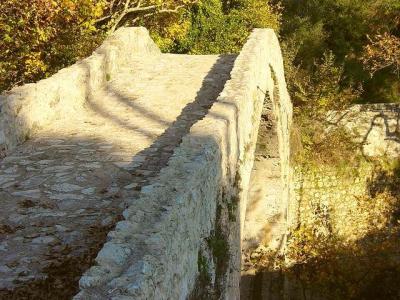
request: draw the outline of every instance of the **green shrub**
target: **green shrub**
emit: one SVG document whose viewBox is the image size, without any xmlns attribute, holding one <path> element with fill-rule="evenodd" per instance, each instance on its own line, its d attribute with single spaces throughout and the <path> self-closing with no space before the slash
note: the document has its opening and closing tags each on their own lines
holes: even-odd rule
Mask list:
<svg viewBox="0 0 400 300">
<path fill-rule="evenodd" d="M 365 86 L 361 101 L 377 102 L 382 100 L 393 101 L 400 98 L 400 91 L 395 83 L 399 80 L 387 72 L 381 72 L 378 76 L 370 77 L 370 60 L 365 60 L 365 52 L 372 49 L 371 38 L 375 41 L 381 36 L 391 36 L 393 40 L 399 39 L 400 5 L 398 0 L 309 0 L 298 1 L 283 0 L 284 11 L 281 29 L 283 40 L 287 44 L 286 48 L 296 47 L 289 55 L 295 55 L 292 59 L 293 63 L 307 73 L 312 74 L 314 61 L 322 59 L 324 53 L 330 52 L 334 55 L 337 66 L 343 66 L 344 75 L 341 83 L 342 87 L 349 87 L 353 84 Z M 390 47 L 382 47 L 382 49 L 390 49 Z"/>
<path fill-rule="evenodd" d="M 182 18 L 181 22 L 185 28 L 185 33 L 180 35 L 176 35 L 172 43 L 165 43 L 165 39 L 157 33 L 154 35 L 164 51 L 181 53 L 202 54 L 238 53 L 242 47 L 253 28 L 262 27 L 268 27 L 278 30 L 280 18 L 279 8 L 271 5 L 267 1 L 255 0 L 243 0 L 232 3 L 223 2 L 216 0 L 203 0 L 192 6 Z"/>
</svg>

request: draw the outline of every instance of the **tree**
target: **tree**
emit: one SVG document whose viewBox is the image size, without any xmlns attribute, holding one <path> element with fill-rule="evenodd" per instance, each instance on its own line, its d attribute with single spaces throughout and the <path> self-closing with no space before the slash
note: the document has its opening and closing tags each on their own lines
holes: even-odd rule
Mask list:
<svg viewBox="0 0 400 300">
<path fill-rule="evenodd" d="M 95 20 L 102 15 L 104 1 L 88 0 L 34 0 L 30 1 L 4 0 L 0 2 L 0 90 L 9 89 L 15 85 L 37 80 L 50 75 L 56 71 L 75 62 L 79 58 L 87 56 L 98 44 L 101 40 L 101 35 L 94 25 Z"/>
<path fill-rule="evenodd" d="M 342 87 L 354 83 L 363 85 L 365 91 L 361 97 L 365 100 L 374 100 L 393 99 L 391 86 L 396 84 L 396 79 L 388 72 L 375 72 L 372 79 L 369 75 L 369 69 L 364 69 L 364 63 L 360 58 L 364 55 L 367 45 L 371 44 L 370 50 L 376 49 L 377 44 L 372 44 L 368 36 L 373 36 L 373 42 L 377 40 L 378 35 L 382 36 L 385 32 L 394 37 L 399 37 L 400 2 L 396 0 L 307 0 L 299 1 L 283 0 L 284 11 L 281 35 L 285 43 L 295 48 L 296 55 L 293 60 L 295 66 L 300 66 L 305 72 L 312 73 L 314 68 L 313 63 L 316 59 L 321 59 L 326 51 L 331 51 L 335 57 L 335 64 L 344 66 L 343 80 L 341 82 Z M 386 82 L 385 88 L 380 89 L 378 94 L 376 86 L 381 85 L 382 81 Z"/>
<path fill-rule="evenodd" d="M 100 24 L 105 23 L 110 27 L 110 31 L 112 32 L 119 27 L 125 25 L 133 26 L 145 21 L 146 19 L 157 15 L 172 14 L 176 14 L 190 5 L 198 1 L 196 0 L 166 0 L 168 1 L 157 0 L 107 0 L 105 11 L 105 15 L 98 19 L 95 23 Z"/>
</svg>

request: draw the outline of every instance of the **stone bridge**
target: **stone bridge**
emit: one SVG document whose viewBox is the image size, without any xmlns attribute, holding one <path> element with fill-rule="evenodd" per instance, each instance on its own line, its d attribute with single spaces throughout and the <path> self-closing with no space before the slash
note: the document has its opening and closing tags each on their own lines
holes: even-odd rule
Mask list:
<svg viewBox="0 0 400 300">
<path fill-rule="evenodd" d="M 287 92 L 279 43 L 272 29 L 258 29 L 253 32 L 239 55 L 188 55 L 162 54 L 143 28 L 122 28 L 112 35 L 89 57 L 38 83 L 24 85 L 2 95 L 0 101 L 0 202 L 0 299 L 119 299 L 239 299 L 240 293 L 241 264 L 245 268 L 247 251 L 265 243 L 278 250 L 282 247 L 286 231 L 289 190 L 289 131 L 291 122 L 292 106 Z M 242 294 L 251 293 L 248 286 Z"/>
</svg>

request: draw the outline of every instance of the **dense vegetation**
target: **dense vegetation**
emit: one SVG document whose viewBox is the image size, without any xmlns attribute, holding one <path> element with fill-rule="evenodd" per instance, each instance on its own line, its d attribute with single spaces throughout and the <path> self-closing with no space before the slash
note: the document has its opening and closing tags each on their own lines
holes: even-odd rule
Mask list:
<svg viewBox="0 0 400 300">
<path fill-rule="evenodd" d="M 271 27 L 278 31 L 284 46 L 287 65 L 287 75 L 292 97 L 297 107 L 316 107 L 316 113 L 341 106 L 345 103 L 356 101 L 395 101 L 399 98 L 400 4 L 399 0 L 304 0 L 300 1 L 284 0 L 147 0 L 143 1 L 135 0 L 36 0 L 30 1 L 4 0 L 0 4 L 0 90 L 8 89 L 13 86 L 45 77 L 87 55 L 99 44 L 106 34 L 121 26 L 132 26 L 143 25 L 150 29 L 153 37 L 164 51 L 196 54 L 238 52 L 254 27 Z"/>
<path fill-rule="evenodd" d="M 299 1 L 283 0 L 284 9 L 281 33 L 286 61 L 286 72 L 291 96 L 295 106 L 295 113 L 299 139 L 302 143 L 301 160 L 316 160 L 323 163 L 335 162 L 343 158 L 347 159 L 355 154 L 344 133 L 340 128 L 336 128 L 328 136 L 323 133 L 327 127 L 326 115 L 327 111 L 342 109 L 354 102 L 398 102 L 400 98 L 400 84 L 398 71 L 400 55 L 400 2 L 396 0 L 307 0 Z"/>
<path fill-rule="evenodd" d="M 311 0 L 298 1 L 284 0 L 285 10 L 282 34 L 294 53 L 293 57 L 295 64 L 309 71 L 315 70 L 314 62 L 328 53 L 334 56 L 335 65 L 343 67 L 344 77 L 341 81 L 341 87 L 345 88 L 351 85 L 362 86 L 365 92 L 361 95 L 364 100 L 377 102 L 390 101 L 396 101 L 399 95 L 398 79 L 394 77 L 398 75 L 399 59 L 400 13 L 400 2 L 396 0 L 323 0 L 319 1 Z"/>
<path fill-rule="evenodd" d="M 9 89 L 16 85 L 35 81 L 49 76 L 58 70 L 90 54 L 106 35 L 121 26 L 144 26 L 149 29 L 162 50 L 183 53 L 205 53 L 238 52 L 245 41 L 249 32 L 255 27 L 271 27 L 278 30 L 280 15 L 266 0 L 238 0 L 234 1 L 204 0 L 99 0 L 34 0 L 30 1 L 6 0 L 0 2 L 0 91 Z"/>
</svg>

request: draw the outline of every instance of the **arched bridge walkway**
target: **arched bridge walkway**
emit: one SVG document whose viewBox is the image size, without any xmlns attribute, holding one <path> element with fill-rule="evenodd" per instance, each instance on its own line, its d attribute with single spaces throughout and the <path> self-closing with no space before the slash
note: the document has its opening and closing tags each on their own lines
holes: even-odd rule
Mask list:
<svg viewBox="0 0 400 300">
<path fill-rule="evenodd" d="M 266 51 L 269 41 L 257 48 L 260 41 L 270 38 L 274 47 L 278 44 L 272 31 L 261 31 L 253 37 L 240 59 L 233 55 L 210 55 L 200 56 L 161 54 L 143 28 L 125 28 L 116 32 L 90 57 L 43 81 L 17 88 L 1 96 L 0 127 L 0 299 L 70 299 L 79 293 L 76 299 L 188 299 L 202 284 L 202 272 L 213 274 L 214 281 L 207 282 L 206 286 L 227 299 L 238 296 L 240 272 L 240 214 L 243 190 L 247 190 L 263 100 L 273 74 L 265 66 L 259 73 L 256 69 L 258 57 L 268 66 Z M 226 264 L 216 257 L 211 240 L 223 235 L 228 258 Z M 198 263 L 203 259 L 208 262 L 205 272 Z M 165 188 L 165 192 L 153 192 L 156 188 Z M 290 104 L 285 110 L 291 114 Z M 282 80 L 283 68 L 278 75 Z M 179 217 L 172 218 L 172 212 Z"/>
</svg>

